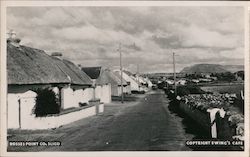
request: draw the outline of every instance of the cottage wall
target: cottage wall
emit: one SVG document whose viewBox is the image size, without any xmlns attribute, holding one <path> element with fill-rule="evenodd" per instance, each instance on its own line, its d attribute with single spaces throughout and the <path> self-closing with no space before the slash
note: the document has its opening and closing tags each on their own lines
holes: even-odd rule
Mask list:
<svg viewBox="0 0 250 157">
<path fill-rule="evenodd" d="M 102 86 L 101 85 L 97 85 L 95 88 L 95 98 L 97 99 L 101 99 L 102 90 Z"/>
<path fill-rule="evenodd" d="M 33 110 L 35 106 L 36 102 L 36 97 L 38 95 L 34 92 L 30 90 L 27 91 L 22 93 L 8 93 L 7 99 L 8 109 L 8 124 L 7 122 L 8 128 L 18 128 L 26 125 L 30 125 L 29 121 L 27 121 L 27 117 L 33 114 Z"/>
<path fill-rule="evenodd" d="M 123 93 L 127 93 L 127 89 L 126 86 L 123 86 Z"/>
<path fill-rule="evenodd" d="M 58 127 L 86 117 L 91 116 L 96 114 L 96 106 L 92 106 L 85 109 L 62 115 L 58 115 L 45 117 L 35 117 L 34 109 L 36 102 L 36 98 L 37 94 L 33 91 L 29 90 L 25 92 L 22 89 L 22 93 L 18 93 L 16 89 L 14 93 L 8 93 L 8 128 L 12 128 L 14 129 L 18 128 L 27 129 L 45 129 Z M 93 88 L 78 89 L 73 92 L 70 86 L 62 88 L 61 93 L 64 98 L 62 102 L 65 108 L 77 106 L 78 108 L 78 101 L 87 102 L 93 98 Z M 99 112 L 104 112 L 104 105 L 100 103 L 99 108 Z M 59 91 L 56 87 L 52 89 L 57 95 Z M 108 86 L 103 89 L 107 91 Z M 20 112 L 19 109 L 19 103 L 20 105 Z M 20 115 L 20 120 L 18 119 Z"/>
<path fill-rule="evenodd" d="M 8 124 L 7 122 L 8 128 L 19 128 L 19 101 L 18 103 L 19 98 L 19 94 L 15 94 L 12 93 L 8 94 L 7 98 L 8 112 L 8 118 L 7 116 Z"/>
<path fill-rule="evenodd" d="M 111 95 L 114 96 L 119 96 L 120 95 L 119 86 L 115 85 L 112 85 L 111 83 Z"/>
<path fill-rule="evenodd" d="M 130 82 L 131 88 L 131 90 L 139 91 L 139 86 L 137 82 L 132 78 L 130 76 L 123 72 L 123 79 L 127 81 L 128 82 Z M 121 75 L 121 71 L 117 71 L 120 75 Z"/>
<path fill-rule="evenodd" d="M 100 98 L 101 102 L 106 103 L 110 103 L 111 101 L 111 84 L 107 84 L 102 86 L 101 97 Z"/>
<path fill-rule="evenodd" d="M 76 102 L 76 104 L 77 102 L 79 107 L 79 103 L 85 103 L 84 100 L 83 94 L 84 95 L 83 89 L 78 89 L 74 91 L 74 98 Z"/>
<path fill-rule="evenodd" d="M 74 97 L 74 93 L 73 89 L 69 86 L 66 86 L 62 88 L 61 91 L 61 105 L 63 109 L 69 108 L 72 107 L 78 107 L 78 103 L 77 103 L 75 98 Z"/>
<path fill-rule="evenodd" d="M 36 103 L 36 93 L 31 94 L 33 95 L 29 95 L 32 97 L 26 98 L 22 98 L 21 101 L 21 128 L 25 128 L 31 125 L 32 124 L 33 124 L 31 120 L 30 122 L 30 117 L 34 115 L 34 111 Z"/>
<path fill-rule="evenodd" d="M 86 88 L 84 89 L 78 89 L 74 91 L 74 97 L 78 105 L 80 104 L 78 103 L 88 103 L 89 100 L 93 99 L 93 88 Z"/>
<path fill-rule="evenodd" d="M 112 86 L 111 87 L 111 95 L 114 96 L 121 96 L 122 91 L 121 90 L 121 86 L 116 86 L 118 85 L 114 86 L 116 85 Z M 127 86 L 123 87 L 123 93 L 131 94 L 131 89 L 130 85 L 125 85 Z"/>
<path fill-rule="evenodd" d="M 138 83 L 128 76 L 127 75 L 127 79 L 130 83 L 131 90 L 138 91 L 139 91 L 139 87 Z"/>
<path fill-rule="evenodd" d="M 127 85 L 126 88 L 128 94 L 131 94 L 131 85 Z"/>
<path fill-rule="evenodd" d="M 87 88 L 83 90 L 83 95 L 82 102 L 84 103 L 88 103 L 89 100 L 93 99 L 94 95 L 93 92 L 94 94 L 94 89 L 92 88 Z"/>
<path fill-rule="evenodd" d="M 111 86 L 110 84 L 106 84 L 104 85 L 100 85 L 96 86 L 95 91 L 95 96 L 98 100 L 99 98 L 101 102 L 106 103 L 110 103 L 111 101 Z"/>
<path fill-rule="evenodd" d="M 28 115 L 25 120 L 26 120 L 27 124 L 26 122 L 25 125 L 22 125 L 22 129 L 30 129 L 34 130 L 39 129 L 47 129 L 61 127 L 59 126 L 65 125 L 78 120 L 101 113 L 104 111 L 104 106 L 105 105 L 101 104 L 99 106 L 99 113 L 96 113 L 96 106 L 93 106 L 82 109 L 78 111 L 67 113 L 68 114 L 58 115 L 59 114 L 49 116 L 47 117 L 35 117 L 35 115 Z M 33 125 L 30 125 L 31 124 Z"/>
</svg>

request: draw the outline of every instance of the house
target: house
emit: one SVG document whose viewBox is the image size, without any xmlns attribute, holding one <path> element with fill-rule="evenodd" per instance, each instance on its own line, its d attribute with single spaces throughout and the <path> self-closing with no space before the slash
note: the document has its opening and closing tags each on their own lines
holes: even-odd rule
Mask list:
<svg viewBox="0 0 250 157">
<path fill-rule="evenodd" d="M 153 84 L 147 76 L 145 79 L 145 80 L 149 88 L 150 88 L 154 85 Z"/>
<path fill-rule="evenodd" d="M 63 74 L 59 68 L 54 66 L 53 61 L 44 51 L 24 46 L 19 45 L 20 39 L 19 40 L 15 37 L 11 36 L 11 37 L 7 39 L 7 66 L 8 86 L 7 103 L 7 107 L 8 117 L 7 115 L 8 123 L 7 121 L 8 128 L 20 128 L 24 125 L 26 117 L 32 114 L 32 111 L 36 103 L 36 98 L 37 94 L 34 91 L 40 88 L 45 88 L 50 87 L 56 84 L 61 84 L 63 85 L 69 82 L 68 78 Z"/>
<path fill-rule="evenodd" d="M 138 82 L 137 82 L 125 72 L 122 72 L 123 79 L 127 81 L 125 82 L 129 82 L 131 87 L 131 91 L 140 91 Z M 121 75 L 121 71 L 119 70 L 115 70 L 114 71 L 117 75 L 118 73 L 120 77 Z"/>
<path fill-rule="evenodd" d="M 79 108 L 79 103 L 84 102 L 88 102 L 92 97 L 91 95 L 85 98 L 85 93 L 79 92 L 86 89 L 91 89 L 92 83 L 91 79 L 81 71 L 71 62 L 57 58 L 61 54 L 57 53 L 52 57 L 47 54 L 42 50 L 37 49 L 25 46 L 19 44 L 21 40 L 17 38 L 14 32 L 11 32 L 10 36 L 7 40 L 7 77 L 8 83 L 7 106 L 7 127 L 10 128 L 35 129 L 45 129 L 57 127 L 88 116 L 95 115 L 96 113 L 96 106 L 91 106 L 84 108 Z M 42 90 L 48 88 L 50 89 L 58 96 L 59 100 L 58 104 L 61 110 L 74 107 L 79 109 L 75 112 L 62 115 L 58 114 L 42 117 L 36 117 L 34 111 L 36 108 L 37 102 L 38 90 Z"/>
<path fill-rule="evenodd" d="M 199 78 L 199 82 L 211 82 L 212 80 L 213 79 L 205 78 Z"/>
<path fill-rule="evenodd" d="M 100 99 L 101 102 L 106 103 L 110 103 L 111 101 L 111 86 L 110 81 L 107 75 L 107 71 L 105 71 L 105 69 L 101 67 L 82 67 L 81 70 L 87 74 L 92 80 L 95 88 L 94 89 L 94 98 L 99 99 Z"/>
<path fill-rule="evenodd" d="M 62 58 L 62 54 L 57 52 L 56 53 L 52 53 L 52 58 L 55 64 L 65 75 L 69 80 L 71 82 L 66 85 L 63 86 L 60 90 L 61 92 L 56 94 L 61 94 L 61 108 L 64 109 L 72 107 L 79 107 L 80 102 L 81 103 L 89 103 L 89 100 L 93 99 L 93 91 L 92 82 L 88 75 L 84 73 L 73 63 L 67 60 L 63 59 Z"/>
<path fill-rule="evenodd" d="M 108 69 L 107 68 L 108 74 L 108 75 L 111 85 L 111 95 L 114 96 L 121 96 L 122 93 L 121 84 L 123 84 L 123 93 L 127 94 L 131 94 L 131 90 L 130 83 L 125 80 L 124 81 L 123 77 L 121 82 L 121 76 Z"/>
<path fill-rule="evenodd" d="M 197 79 L 192 79 L 191 81 L 194 83 L 198 83 L 201 82 Z"/>
<path fill-rule="evenodd" d="M 179 79 L 176 83 L 180 85 L 184 85 L 188 82 L 184 79 Z"/>
</svg>

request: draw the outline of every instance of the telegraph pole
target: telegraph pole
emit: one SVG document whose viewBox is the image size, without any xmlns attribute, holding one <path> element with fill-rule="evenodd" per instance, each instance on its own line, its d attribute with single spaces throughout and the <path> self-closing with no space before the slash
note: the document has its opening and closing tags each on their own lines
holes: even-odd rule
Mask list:
<svg viewBox="0 0 250 157">
<path fill-rule="evenodd" d="M 120 80 L 121 78 L 120 82 L 121 80 L 121 102 L 122 104 L 124 100 L 123 89 L 123 74 L 122 61 L 122 55 L 121 48 L 121 44 L 120 42 L 118 50 L 120 55 L 120 69 L 121 75 Z"/>
<path fill-rule="evenodd" d="M 176 78 L 175 65 L 175 54 L 173 51 L 173 69 L 174 83 L 174 87 L 175 95 L 177 95 L 176 82 Z"/>
<path fill-rule="evenodd" d="M 137 81 L 139 89 L 140 92 L 140 87 L 139 74 L 139 64 L 137 64 Z"/>
</svg>

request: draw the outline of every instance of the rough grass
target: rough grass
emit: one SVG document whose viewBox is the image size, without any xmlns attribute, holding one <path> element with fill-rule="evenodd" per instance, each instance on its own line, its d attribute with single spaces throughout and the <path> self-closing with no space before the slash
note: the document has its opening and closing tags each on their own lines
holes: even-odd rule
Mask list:
<svg viewBox="0 0 250 157">
<path fill-rule="evenodd" d="M 220 94 L 227 93 L 234 93 L 238 95 L 239 95 L 241 90 L 244 90 L 244 85 L 242 84 L 239 84 L 235 85 L 230 85 L 220 86 L 216 86 L 210 85 L 212 86 L 206 86 L 200 87 L 202 90 L 215 93 L 222 93 Z"/>
</svg>

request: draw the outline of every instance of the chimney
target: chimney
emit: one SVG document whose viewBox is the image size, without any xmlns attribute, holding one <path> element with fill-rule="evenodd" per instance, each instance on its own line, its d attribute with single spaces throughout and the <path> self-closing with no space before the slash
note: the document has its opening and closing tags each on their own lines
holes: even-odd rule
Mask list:
<svg viewBox="0 0 250 157">
<path fill-rule="evenodd" d="M 21 39 L 17 38 L 16 36 L 16 32 L 14 30 L 10 30 L 9 33 L 7 33 L 9 37 L 7 39 L 7 43 L 9 43 L 16 47 L 20 47 L 19 42 L 20 44 Z"/>
<path fill-rule="evenodd" d="M 63 56 L 62 53 L 58 52 L 54 52 L 50 55 L 53 57 L 55 57 L 61 60 L 63 59 L 62 56 Z"/>
<path fill-rule="evenodd" d="M 81 64 L 78 64 L 78 67 L 81 71 L 82 69 Z"/>
</svg>

